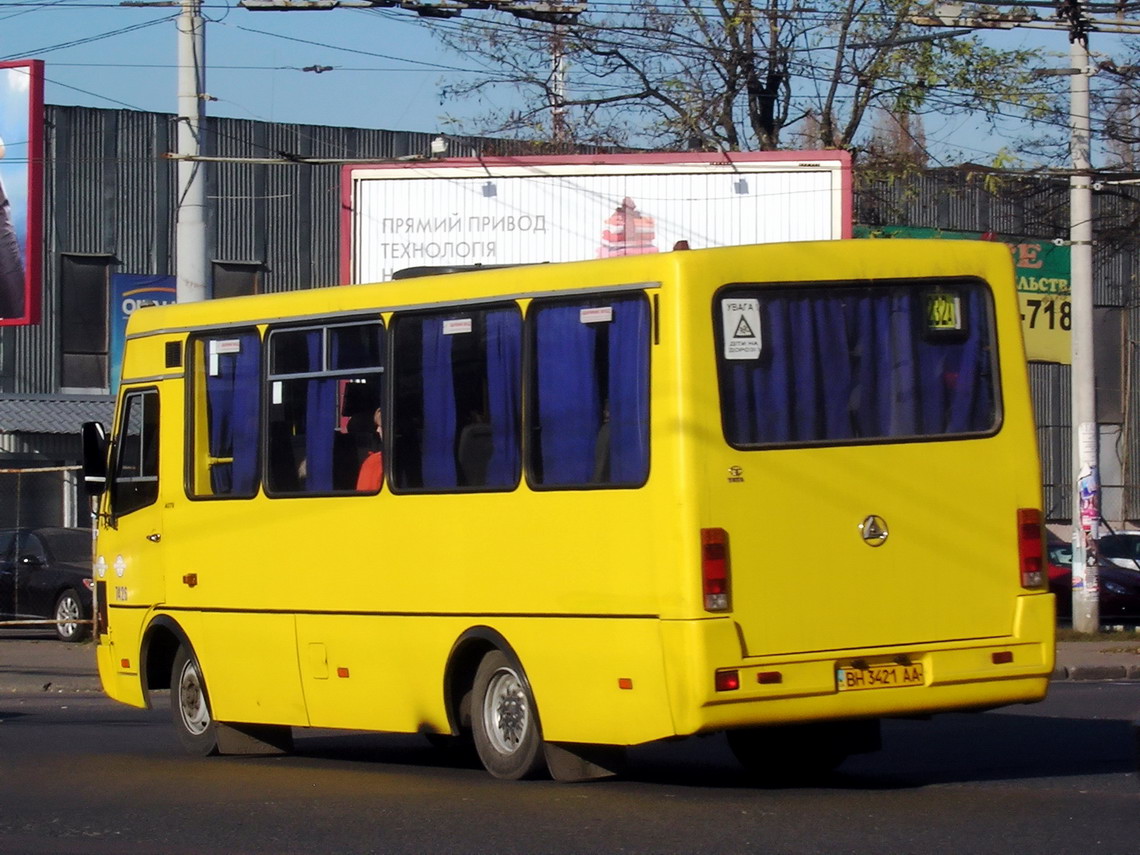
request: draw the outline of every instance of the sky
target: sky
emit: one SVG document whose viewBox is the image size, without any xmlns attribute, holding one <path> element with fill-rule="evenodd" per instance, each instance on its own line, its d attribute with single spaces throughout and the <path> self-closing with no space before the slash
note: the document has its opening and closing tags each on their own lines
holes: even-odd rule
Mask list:
<svg viewBox="0 0 1140 855">
<path fill-rule="evenodd" d="M 206 114 L 268 121 L 429 132 L 438 130 L 442 113 L 466 117 L 477 112 L 476 105 L 450 104 L 441 108 L 438 96 L 440 82 L 477 67 L 465 58 L 445 54 L 415 13 L 400 10 L 252 11 L 238 7 L 237 0 L 205 0 L 207 72 L 206 88 L 211 98 Z M 0 4 L 0 60 L 41 59 L 45 62 L 45 99 L 48 104 L 132 109 L 172 113 L 176 111 L 177 6 L 124 6 L 112 0 L 3 0 Z M 331 66 L 334 70 L 318 73 L 301 70 L 310 66 Z"/>
<path fill-rule="evenodd" d="M 327 11 L 253 11 L 237 6 L 238 0 L 205 0 L 207 67 L 208 115 L 281 122 L 411 131 L 481 133 L 479 126 L 445 127 L 440 119 L 446 114 L 469 122 L 491 106 L 510 106 L 474 101 L 440 103 L 440 85 L 481 72 L 475 58 L 445 51 L 428 28 L 453 26 L 472 17 L 508 19 L 507 13 L 468 11 L 458 20 L 423 19 L 408 10 L 343 8 Z M 0 0 L 0 60 L 39 58 L 45 61 L 45 97 L 48 104 L 134 109 L 170 113 L 176 112 L 177 5 L 122 4 L 116 0 Z M 947 152 L 947 162 L 987 162 L 1015 136 L 1016 127 L 994 130 L 966 117 L 926 120 L 928 149 Z M 1038 44 L 1043 65 L 1060 67 L 1069 48 L 1064 33 L 1016 30 L 994 33 L 1002 48 Z M 329 65 L 334 70 L 318 73 L 301 69 Z M 519 96 L 504 91 L 489 96 L 508 100 Z"/>
</svg>

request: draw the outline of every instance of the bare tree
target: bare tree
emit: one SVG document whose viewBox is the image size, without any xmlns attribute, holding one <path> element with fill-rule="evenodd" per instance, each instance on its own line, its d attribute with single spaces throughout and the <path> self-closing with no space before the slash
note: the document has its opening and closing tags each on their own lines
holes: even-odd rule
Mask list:
<svg viewBox="0 0 1140 855">
<path fill-rule="evenodd" d="M 974 37 L 936 38 L 910 22 L 921 6 L 907 0 L 735 0 L 633 0 L 624 14 L 585 12 L 574 22 L 556 25 L 524 21 L 488 21 L 472 17 L 432 31 L 449 46 L 482 65 L 487 73 L 444 88 L 444 99 L 489 96 L 506 86 L 520 94 L 522 107 L 486 110 L 479 131 L 550 140 L 555 113 L 568 142 L 692 150 L 777 149 L 791 142 L 808 147 L 858 148 L 874 107 L 902 114 L 981 112 L 992 117 L 1045 109 L 1049 93 L 1030 73 L 1030 52 L 995 50 Z M 569 68 L 567 82 L 555 68 Z"/>
</svg>

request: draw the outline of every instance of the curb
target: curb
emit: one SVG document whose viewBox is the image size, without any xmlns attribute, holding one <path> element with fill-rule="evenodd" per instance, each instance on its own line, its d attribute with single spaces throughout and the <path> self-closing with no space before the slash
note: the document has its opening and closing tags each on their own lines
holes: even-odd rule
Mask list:
<svg viewBox="0 0 1140 855">
<path fill-rule="evenodd" d="M 1079 665 L 1070 667 L 1062 666 L 1057 666 L 1051 676 L 1051 681 L 1114 681 L 1119 680 L 1140 681 L 1140 665 Z"/>
</svg>

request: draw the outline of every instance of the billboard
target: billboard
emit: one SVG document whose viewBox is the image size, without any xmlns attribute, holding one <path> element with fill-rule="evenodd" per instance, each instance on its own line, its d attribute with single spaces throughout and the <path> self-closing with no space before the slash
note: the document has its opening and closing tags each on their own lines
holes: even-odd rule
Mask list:
<svg viewBox="0 0 1140 855">
<path fill-rule="evenodd" d="M 1068 246 L 1059 246 L 1046 239 L 1002 236 L 998 238 L 986 233 L 957 231 L 929 228 L 897 226 L 857 227 L 855 237 L 882 237 L 990 240 L 1004 243 L 1009 249 L 1014 264 L 1027 360 L 1069 364 L 1071 360 L 1070 252 Z"/>
<path fill-rule="evenodd" d="M 0 62 L 0 327 L 39 322 L 42 260 L 43 136 L 43 62 L 36 60 Z"/>
<path fill-rule="evenodd" d="M 507 157 L 492 157 L 345 167 L 343 182 L 342 283 L 387 281 L 397 269 L 420 266 L 493 265 L 565 261 L 669 251 L 682 240 L 693 249 L 764 242 L 836 239 L 850 236 L 851 208 L 850 157 L 842 151 L 799 151 Z"/>
</svg>

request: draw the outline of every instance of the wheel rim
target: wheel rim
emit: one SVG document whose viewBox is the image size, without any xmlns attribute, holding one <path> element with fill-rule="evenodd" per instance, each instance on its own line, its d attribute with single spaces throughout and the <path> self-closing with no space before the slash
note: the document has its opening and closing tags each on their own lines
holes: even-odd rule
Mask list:
<svg viewBox="0 0 1140 855">
<path fill-rule="evenodd" d="M 70 637 L 76 633 L 81 613 L 78 601 L 74 597 L 66 596 L 59 601 L 56 610 L 56 621 L 65 621 L 57 625 L 59 634 L 64 637 Z"/>
<path fill-rule="evenodd" d="M 524 687 L 517 674 L 508 669 L 501 669 L 491 679 L 484 699 L 483 712 L 486 732 L 492 746 L 502 754 L 511 754 L 517 751 L 525 738 L 530 727 L 530 711 Z"/>
<path fill-rule="evenodd" d="M 177 690 L 179 694 L 179 710 L 183 725 L 192 735 L 201 735 L 207 730 L 211 722 L 210 714 L 202 686 L 201 678 L 195 663 L 189 660 L 182 669 Z"/>
</svg>

